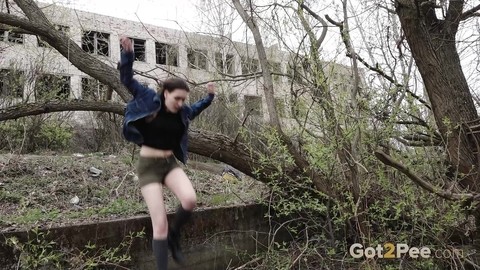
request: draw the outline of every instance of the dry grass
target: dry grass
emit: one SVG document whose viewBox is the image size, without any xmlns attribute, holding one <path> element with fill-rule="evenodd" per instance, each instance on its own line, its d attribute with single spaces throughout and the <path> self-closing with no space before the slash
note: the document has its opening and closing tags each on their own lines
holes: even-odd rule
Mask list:
<svg viewBox="0 0 480 270">
<path fill-rule="evenodd" d="M 96 154 L 89 154 L 81 157 L 74 155 L 7 155 L 0 155 L 0 217 L 0 231 L 7 231 L 30 228 L 34 226 L 46 228 L 66 224 L 89 222 L 148 213 L 140 193 L 138 181 L 135 175 L 135 165 L 136 160 L 127 155 L 119 156 Z M 224 178 L 220 175 L 221 167 L 214 164 L 203 165 L 193 162 L 193 166 L 185 169 L 192 182 L 197 193 L 199 207 L 223 206 L 259 202 L 267 191 L 262 184 L 245 176 L 241 181 L 234 181 L 230 178 Z M 179 203 L 168 190 L 165 195 L 167 211 L 173 211 Z M 92 166 L 103 172 L 95 178 L 89 170 Z M 75 197 L 78 197 L 78 203 L 72 203 Z"/>
</svg>

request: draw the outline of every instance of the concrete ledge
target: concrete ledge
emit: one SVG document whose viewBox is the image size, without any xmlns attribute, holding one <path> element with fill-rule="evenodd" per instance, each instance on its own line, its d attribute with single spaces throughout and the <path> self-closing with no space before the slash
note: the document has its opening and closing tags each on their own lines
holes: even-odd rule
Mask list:
<svg viewBox="0 0 480 270">
<path fill-rule="evenodd" d="M 202 209 L 195 212 L 192 221 L 185 226 L 182 241 L 187 263 L 183 268 L 175 264 L 170 257 L 169 269 L 176 269 L 209 270 L 224 269 L 229 265 L 231 266 L 241 264 L 239 260 L 239 254 L 254 253 L 268 240 L 269 224 L 265 216 L 267 209 L 261 205 L 247 205 L 242 206 Z M 70 226 L 52 228 L 48 229 L 50 239 L 56 242 L 60 247 L 83 249 L 88 242 L 101 246 L 112 247 L 116 246 L 131 232 L 138 232 L 144 230 L 146 234 L 145 238 L 134 242 L 130 250 L 133 262 L 132 269 L 154 269 L 154 259 L 151 252 L 151 246 L 152 230 L 149 216 L 137 216 L 131 218 Z M 27 241 L 32 232 L 22 231 L 4 233 L 0 234 L 0 261 L 1 269 L 9 269 L 9 265 L 16 264 L 18 256 L 13 249 L 5 244 L 6 239 L 15 236 L 22 241 Z M 172 220 L 175 214 L 169 214 L 167 219 Z M 284 240 L 288 240 L 286 236 L 276 235 Z"/>
</svg>

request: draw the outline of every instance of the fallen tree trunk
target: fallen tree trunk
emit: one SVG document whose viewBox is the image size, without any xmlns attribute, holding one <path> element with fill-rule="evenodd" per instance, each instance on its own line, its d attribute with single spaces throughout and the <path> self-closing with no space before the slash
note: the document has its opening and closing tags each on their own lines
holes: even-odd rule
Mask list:
<svg viewBox="0 0 480 270">
<path fill-rule="evenodd" d="M 267 166 L 259 162 L 261 154 L 250 147 L 225 135 L 208 132 L 199 130 L 191 129 L 189 133 L 189 152 L 212 158 L 230 165 L 245 174 L 264 182 L 268 181 L 266 177 L 257 177 L 272 175 L 276 169 L 272 166 Z M 125 104 L 102 101 L 76 100 L 53 100 L 53 101 L 34 103 L 27 103 L 8 107 L 4 109 L 0 109 L 0 121 L 12 120 L 28 116 L 38 115 L 48 113 L 68 111 L 95 111 L 106 112 L 123 115 Z"/>
</svg>

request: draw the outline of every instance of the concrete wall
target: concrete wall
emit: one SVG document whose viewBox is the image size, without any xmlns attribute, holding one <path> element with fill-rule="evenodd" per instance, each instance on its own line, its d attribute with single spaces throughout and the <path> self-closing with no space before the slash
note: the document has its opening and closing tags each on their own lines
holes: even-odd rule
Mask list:
<svg viewBox="0 0 480 270">
<path fill-rule="evenodd" d="M 225 269 L 229 266 L 241 265 L 239 254 L 251 254 L 261 249 L 269 235 L 269 221 L 265 218 L 266 208 L 260 205 L 236 206 L 234 207 L 205 209 L 194 212 L 192 221 L 185 226 L 184 234 L 182 239 L 187 265 L 181 267 L 173 262 L 170 257 L 169 269 L 179 269 L 206 270 Z M 130 232 L 145 230 L 146 234 L 145 238 L 134 242 L 130 253 L 133 260 L 133 265 L 131 269 L 155 269 L 154 259 L 151 252 L 151 225 L 149 216 L 139 216 L 126 219 L 56 228 L 49 229 L 51 239 L 63 247 L 83 249 L 88 242 L 99 245 L 116 246 Z M 16 264 L 18 255 L 9 247 L 5 245 L 5 239 L 15 236 L 23 240 L 28 239 L 28 232 L 24 231 L 2 233 L 0 237 L 0 269 L 14 269 L 7 266 Z M 289 240 L 287 236 L 278 234 L 279 239 Z M 173 218 L 173 214 L 168 214 L 169 221 Z"/>
</svg>

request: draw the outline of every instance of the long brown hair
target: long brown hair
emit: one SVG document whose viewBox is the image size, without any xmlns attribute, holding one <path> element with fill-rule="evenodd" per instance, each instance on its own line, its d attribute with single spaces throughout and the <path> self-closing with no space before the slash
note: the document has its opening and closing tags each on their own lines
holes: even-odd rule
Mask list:
<svg viewBox="0 0 480 270">
<path fill-rule="evenodd" d="M 160 83 L 161 85 L 158 92 L 161 93 L 163 93 L 165 91 L 171 92 L 175 90 L 176 89 L 180 89 L 190 92 L 190 89 L 186 81 L 180 78 L 174 77 L 170 78 L 169 78 L 164 81 Z"/>
</svg>

